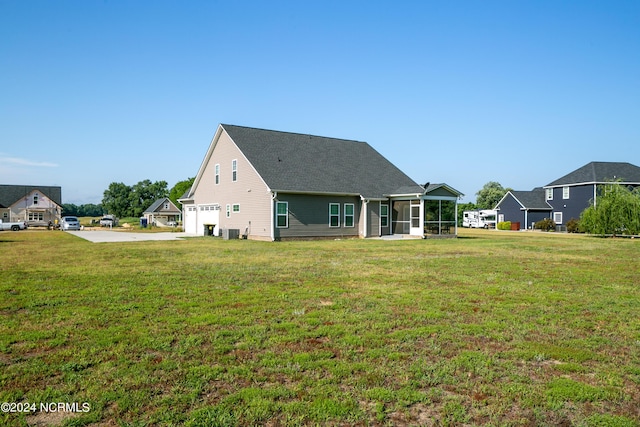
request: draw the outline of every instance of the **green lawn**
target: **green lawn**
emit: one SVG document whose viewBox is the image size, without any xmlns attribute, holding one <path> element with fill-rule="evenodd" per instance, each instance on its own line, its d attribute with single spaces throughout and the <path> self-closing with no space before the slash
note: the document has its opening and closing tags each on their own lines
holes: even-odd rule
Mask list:
<svg viewBox="0 0 640 427">
<path fill-rule="evenodd" d="M 84 425 L 109 426 L 182 425 L 192 426 L 299 425 L 351 425 L 640 426 L 640 240 L 539 233 L 462 230 L 460 239 L 391 241 L 349 240 L 275 243 L 195 238 L 182 241 L 92 244 L 64 232 L 29 231 L 0 233 L 0 402 L 35 403 L 38 410 L 27 413 L 0 413 L 0 425 Z M 88 403 L 89 412 L 44 412 L 39 403 Z"/>
</svg>

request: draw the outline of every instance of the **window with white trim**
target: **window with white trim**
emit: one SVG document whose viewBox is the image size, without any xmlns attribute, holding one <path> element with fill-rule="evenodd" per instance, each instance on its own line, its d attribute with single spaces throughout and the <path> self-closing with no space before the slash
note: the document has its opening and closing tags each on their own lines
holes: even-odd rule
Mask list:
<svg viewBox="0 0 640 427">
<path fill-rule="evenodd" d="M 37 205 L 39 200 L 39 194 L 37 193 L 36 192 L 33 196 L 33 205 Z"/>
<path fill-rule="evenodd" d="M 232 160 L 232 181 L 235 182 L 237 181 L 237 160 L 233 159 L 235 160 Z"/>
<path fill-rule="evenodd" d="M 226 217 L 229 218 L 231 213 L 231 206 L 232 205 L 228 204 L 226 206 Z"/>
<path fill-rule="evenodd" d="M 565 199 L 565 200 L 570 198 L 570 187 L 566 186 L 564 187 L 563 188 L 563 199 Z"/>
<path fill-rule="evenodd" d="M 220 166 L 219 164 L 215 164 L 215 184 L 218 185 L 220 181 Z"/>
<path fill-rule="evenodd" d="M 344 207 L 344 227 L 354 227 L 354 204 L 346 204 L 345 202 Z"/>
<path fill-rule="evenodd" d="M 561 212 L 554 212 L 553 217 L 554 222 L 558 225 L 563 223 L 563 213 Z"/>
<path fill-rule="evenodd" d="M 235 213 L 239 213 L 240 211 L 240 205 L 238 204 L 233 204 L 232 207 L 232 212 Z"/>
<path fill-rule="evenodd" d="M 388 212 L 389 206 L 384 204 L 380 206 L 380 223 L 381 227 L 387 227 L 388 225 Z"/>
<path fill-rule="evenodd" d="M 288 202 L 276 202 L 276 228 L 288 228 Z"/>
<path fill-rule="evenodd" d="M 43 221 L 44 219 L 44 213 L 42 212 L 29 212 L 28 217 L 28 221 Z"/>
<path fill-rule="evenodd" d="M 546 201 L 553 200 L 553 188 L 547 188 L 546 191 Z"/>
<path fill-rule="evenodd" d="M 329 226 L 332 227 L 339 227 L 340 225 L 340 204 L 338 203 L 330 203 L 329 206 Z"/>
</svg>

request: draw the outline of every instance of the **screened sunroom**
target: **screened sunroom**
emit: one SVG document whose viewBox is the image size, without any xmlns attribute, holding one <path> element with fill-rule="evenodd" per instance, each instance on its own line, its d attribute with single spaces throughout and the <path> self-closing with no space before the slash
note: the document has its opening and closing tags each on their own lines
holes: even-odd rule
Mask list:
<svg viewBox="0 0 640 427">
<path fill-rule="evenodd" d="M 395 195 L 391 197 L 392 215 L 391 234 L 401 234 L 424 238 L 437 237 L 457 237 L 457 202 L 462 193 L 445 184 L 433 184 L 427 186 L 424 194 L 415 194 Z"/>
</svg>

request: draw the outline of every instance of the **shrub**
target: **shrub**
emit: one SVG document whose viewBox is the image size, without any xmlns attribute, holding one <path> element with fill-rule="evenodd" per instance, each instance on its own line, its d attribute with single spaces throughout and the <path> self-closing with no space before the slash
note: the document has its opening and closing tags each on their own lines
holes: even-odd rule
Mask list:
<svg viewBox="0 0 640 427">
<path fill-rule="evenodd" d="M 567 228 L 567 232 L 572 233 L 580 233 L 579 220 L 572 218 L 567 222 L 566 226 Z"/>
<path fill-rule="evenodd" d="M 511 230 L 511 221 L 504 221 L 498 223 L 497 228 L 500 230 Z"/>
<path fill-rule="evenodd" d="M 550 218 L 544 218 L 534 224 L 534 228 L 537 229 L 544 231 L 548 231 L 555 230 L 556 226 L 556 223 Z"/>
<path fill-rule="evenodd" d="M 612 182 L 604 185 L 598 186 L 599 196 L 596 204 L 589 207 L 582 212 L 580 220 L 581 230 L 588 233 L 603 235 L 618 235 L 622 234 L 631 235 L 635 235 L 640 234 L 640 190 L 636 189 L 632 190 L 618 182 Z"/>
</svg>

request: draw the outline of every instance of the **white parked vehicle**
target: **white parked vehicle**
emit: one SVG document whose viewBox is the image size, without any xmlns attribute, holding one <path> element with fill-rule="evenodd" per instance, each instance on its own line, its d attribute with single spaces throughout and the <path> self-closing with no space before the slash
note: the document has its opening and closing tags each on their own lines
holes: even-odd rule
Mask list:
<svg viewBox="0 0 640 427">
<path fill-rule="evenodd" d="M 493 210 L 475 210 L 471 211 L 463 211 L 463 227 L 470 228 L 495 228 L 496 226 L 497 211 Z"/>
<path fill-rule="evenodd" d="M 100 220 L 100 226 L 103 227 L 110 227 L 110 228 L 118 225 L 118 221 L 116 217 L 112 215 L 104 215 Z"/>
<path fill-rule="evenodd" d="M 27 229 L 27 225 L 26 222 L 4 222 L 0 219 L 0 230 L 5 231 L 9 230 L 13 231 L 17 231 Z"/>
</svg>

